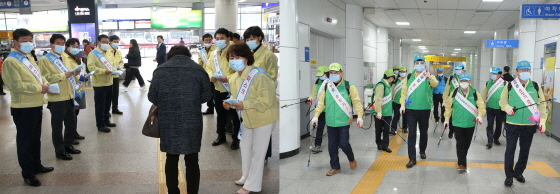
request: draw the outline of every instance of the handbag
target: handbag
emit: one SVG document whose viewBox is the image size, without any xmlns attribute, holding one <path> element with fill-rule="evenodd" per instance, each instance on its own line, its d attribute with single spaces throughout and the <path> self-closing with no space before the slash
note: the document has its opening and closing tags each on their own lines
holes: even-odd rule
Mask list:
<svg viewBox="0 0 560 194">
<path fill-rule="evenodd" d="M 157 106 L 153 105 L 152 105 L 150 109 L 148 117 L 146 120 L 142 130 L 142 134 L 149 137 L 159 138 L 160 136 L 160 131 L 158 125 L 158 118 Z"/>
</svg>

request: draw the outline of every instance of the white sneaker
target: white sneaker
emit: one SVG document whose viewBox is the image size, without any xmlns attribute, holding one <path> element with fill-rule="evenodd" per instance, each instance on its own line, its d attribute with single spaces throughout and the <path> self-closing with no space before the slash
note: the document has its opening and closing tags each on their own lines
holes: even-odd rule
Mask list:
<svg viewBox="0 0 560 194">
<path fill-rule="evenodd" d="M 144 91 L 145 90 L 149 90 L 145 87 L 147 86 L 143 86 L 139 89 Z"/>
</svg>

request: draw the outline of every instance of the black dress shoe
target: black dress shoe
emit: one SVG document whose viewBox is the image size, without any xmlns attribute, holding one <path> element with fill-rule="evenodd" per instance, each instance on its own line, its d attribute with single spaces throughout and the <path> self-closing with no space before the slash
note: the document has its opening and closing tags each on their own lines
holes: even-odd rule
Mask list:
<svg viewBox="0 0 560 194">
<path fill-rule="evenodd" d="M 72 145 L 79 145 L 79 142 L 75 140 L 76 141 L 72 142 Z"/>
<path fill-rule="evenodd" d="M 98 131 L 109 133 L 111 130 L 108 128 L 104 126 L 105 127 L 100 127 L 99 126 Z"/>
<path fill-rule="evenodd" d="M 392 150 L 387 147 L 384 147 L 382 150 L 389 153 L 392 153 Z"/>
<path fill-rule="evenodd" d="M 123 113 L 123 112 L 117 109 L 116 109 L 112 111 L 113 114 L 117 114 L 122 115 Z"/>
<path fill-rule="evenodd" d="M 520 174 L 516 173 L 514 176 L 517 180 L 518 181 L 522 183 L 525 183 L 525 179 L 522 174 Z"/>
<path fill-rule="evenodd" d="M 58 153 L 56 154 L 56 158 L 64 160 L 72 160 L 73 158 L 72 156 L 65 152 L 63 153 Z"/>
<path fill-rule="evenodd" d="M 505 185 L 509 187 L 512 186 L 513 182 L 513 177 L 508 177 L 504 182 Z"/>
<path fill-rule="evenodd" d="M 491 144 L 493 143 L 489 143 L 487 144 L 486 145 L 487 149 L 491 149 L 493 145 Z"/>
<path fill-rule="evenodd" d="M 239 149 L 239 140 L 233 140 L 233 141 L 230 147 L 232 150 L 236 150 Z"/>
<path fill-rule="evenodd" d="M 80 140 L 85 139 L 85 137 L 80 135 L 77 133 L 75 135 L 75 139 L 79 139 Z"/>
<path fill-rule="evenodd" d="M 426 154 L 424 153 L 420 153 L 421 160 L 422 159 L 426 159 Z"/>
<path fill-rule="evenodd" d="M 42 167 L 37 169 L 36 168 L 36 173 L 40 173 L 38 174 L 51 172 L 55 169 L 52 167 Z"/>
<path fill-rule="evenodd" d="M 449 139 L 452 139 L 453 137 L 453 133 L 449 133 L 448 136 Z"/>
<path fill-rule="evenodd" d="M 499 145 L 500 145 L 502 144 L 498 141 L 500 140 L 495 139 L 494 142 L 494 144 Z"/>
<path fill-rule="evenodd" d="M 389 134 L 392 135 L 396 135 L 398 133 L 394 132 L 396 131 L 390 130 Z"/>
<path fill-rule="evenodd" d="M 41 183 L 37 178 L 36 176 L 31 176 L 33 177 L 25 178 L 24 179 L 25 183 L 31 186 L 37 187 L 41 185 Z"/>
<path fill-rule="evenodd" d="M 221 145 L 221 144 L 226 142 L 226 139 L 224 138 L 218 137 L 217 139 L 212 142 L 212 146 L 216 146 Z"/>
<path fill-rule="evenodd" d="M 0 94 L 1 95 L 5 95 L 7 94 L 3 92 L 1 93 Z"/>
<path fill-rule="evenodd" d="M 76 149 L 72 146 L 68 147 L 66 147 L 65 150 L 67 153 L 72 154 L 80 154 L 81 152 L 80 150 Z"/>
<path fill-rule="evenodd" d="M 406 164 L 407 169 L 408 168 L 412 168 L 415 164 L 416 166 L 416 160 L 410 160 L 409 163 Z"/>
<path fill-rule="evenodd" d="M 116 127 L 117 125 L 115 123 L 107 122 L 105 124 L 106 127 Z"/>
<path fill-rule="evenodd" d="M 384 149 L 380 146 L 379 145 L 377 149 L 379 150 L 383 150 Z"/>
</svg>

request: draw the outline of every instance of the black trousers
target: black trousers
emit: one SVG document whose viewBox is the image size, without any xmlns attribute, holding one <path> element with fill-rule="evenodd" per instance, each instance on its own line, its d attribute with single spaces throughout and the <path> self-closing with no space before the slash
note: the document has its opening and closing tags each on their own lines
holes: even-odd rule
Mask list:
<svg viewBox="0 0 560 194">
<path fill-rule="evenodd" d="M 123 86 L 128 87 L 130 83 L 134 76 L 135 77 L 136 77 L 138 82 L 141 87 L 145 86 L 145 83 L 140 73 L 138 68 L 129 68 L 129 70 L 127 74 L 126 75 L 124 83 L 123 81 Z M 117 82 L 117 87 L 118 85 L 118 80 Z M 118 86 L 117 89 L 118 91 Z M 117 96 L 118 98 L 118 93 Z M 118 100 L 117 103 L 118 105 Z"/>
<path fill-rule="evenodd" d="M 109 122 L 109 112 L 111 105 L 112 94 L 113 90 L 112 87 L 114 86 L 106 86 L 102 87 L 93 87 L 94 91 L 95 112 L 96 120 L 96 125 L 98 128 L 102 127 L 106 126 L 104 124 Z"/>
<path fill-rule="evenodd" d="M 214 103 L 214 99 L 213 97 L 206 103 L 208 107 L 207 111 L 209 110 L 213 111 L 215 105 Z M 215 87 L 214 83 L 210 82 L 211 90 L 214 91 L 215 91 Z M 218 106 L 220 105 L 222 104 L 218 104 Z"/>
<path fill-rule="evenodd" d="M 392 118 L 390 117 L 392 116 L 382 116 L 381 118 L 382 120 L 375 118 L 374 117 L 375 123 L 376 143 L 378 147 L 383 148 L 388 147 L 389 145 L 389 135 L 390 127 L 388 123 L 390 123 Z M 383 137 L 380 136 L 383 135 Z"/>
<path fill-rule="evenodd" d="M 217 133 L 219 137 L 224 138 L 226 137 L 225 133 L 225 129 L 227 120 L 227 115 L 230 114 L 232 115 L 233 127 L 232 139 L 234 140 L 238 140 L 237 136 L 238 136 L 240 126 L 240 122 L 239 118 L 235 109 L 226 110 L 223 106 L 223 100 L 229 99 L 228 98 L 228 93 L 226 92 L 222 93 L 216 90 L 214 90 L 214 103 L 216 104 L 215 108 L 217 113 L 217 124 L 216 133 Z"/>
<path fill-rule="evenodd" d="M 467 166 L 467 154 L 471 144 L 473 135 L 474 133 L 475 127 L 468 128 L 454 127 L 455 131 L 456 147 L 457 156 L 458 160 L 458 165 Z"/>
<path fill-rule="evenodd" d="M 430 110 L 419 110 L 405 109 L 405 116 L 408 120 L 409 131 L 408 138 L 408 154 L 410 160 L 416 160 L 416 151 L 417 131 L 418 128 L 420 132 L 420 142 L 419 146 L 420 150 L 420 153 L 425 153 L 426 147 L 427 147 L 428 135 L 427 130 L 428 132 L 429 124 Z"/>
<path fill-rule="evenodd" d="M 391 127 L 392 130 L 397 130 L 399 120 L 401 116 L 400 109 L 401 105 L 394 102 L 393 103 L 393 117 Z M 406 116 L 403 116 L 403 124 L 402 128 L 404 129 L 408 129 L 408 125 L 407 118 Z"/>
<path fill-rule="evenodd" d="M 506 177 L 513 177 L 515 173 L 522 174 L 526 168 L 528 160 L 530 148 L 532 143 L 533 137 L 537 130 L 537 125 L 514 125 L 506 123 L 505 125 L 506 131 L 506 149 L 504 163 Z M 516 148 L 518 141 L 520 149 L 517 163 L 516 163 L 514 169 L 514 160 Z"/>
<path fill-rule="evenodd" d="M 315 137 L 316 135 L 315 142 L 315 146 L 321 146 L 322 144 L 322 140 L 324 132 L 324 129 L 326 125 L 325 116 L 325 112 L 322 112 L 318 118 L 318 122 L 316 130 L 316 132 Z"/>
<path fill-rule="evenodd" d="M 47 108 L 50 110 L 51 114 L 52 141 L 55 149 L 55 153 L 65 153 L 65 147 L 70 147 L 74 141 L 77 127 L 77 120 L 73 99 L 68 100 L 56 102 L 49 102 Z M 64 125 L 64 136 L 63 133 L 63 123 Z"/>
<path fill-rule="evenodd" d="M 433 112 L 436 123 L 440 121 L 443 123 L 445 119 L 443 115 L 444 115 L 445 109 L 443 106 L 443 99 L 442 94 L 433 94 L 433 98 L 434 106 L 433 104 L 434 110 Z M 439 113 L 439 109 L 441 108 L 441 113 Z M 440 119 L 441 117 L 441 120 Z"/>
<path fill-rule="evenodd" d="M 492 143 L 493 141 L 491 140 L 498 140 L 501 134 L 502 129 L 502 125 L 505 119 L 506 113 L 499 109 L 488 108 L 487 106 L 487 120 L 488 124 L 486 129 L 487 133 L 488 143 Z M 494 130 L 494 123 L 496 124 L 496 128 Z"/>
<path fill-rule="evenodd" d="M 118 110 L 118 106 L 119 90 L 119 78 L 113 78 L 112 95 L 112 101 L 111 99 L 112 105 L 112 110 L 114 111 Z"/>
<path fill-rule="evenodd" d="M 4 81 L 3 83 L 2 75 L 0 75 L 0 93 L 4 93 L 3 89 Z"/>
<path fill-rule="evenodd" d="M 184 157 L 186 169 L 185 167 L 185 175 L 187 187 L 187 194 L 197 194 L 199 189 L 200 177 L 200 170 L 198 162 L 198 153 L 186 155 Z M 166 180 L 166 185 L 168 189 L 168 194 L 181 194 L 178 186 L 178 174 L 179 156 L 181 155 L 170 154 L 166 154 L 165 172 Z"/>
<path fill-rule="evenodd" d="M 17 155 L 19 164 L 22 170 L 22 175 L 25 179 L 36 175 L 35 170 L 42 167 L 41 160 L 41 140 L 40 142 L 41 132 L 42 114 L 43 106 L 38 107 L 28 108 L 11 108 L 11 114 L 17 131 L 16 138 Z"/>
</svg>

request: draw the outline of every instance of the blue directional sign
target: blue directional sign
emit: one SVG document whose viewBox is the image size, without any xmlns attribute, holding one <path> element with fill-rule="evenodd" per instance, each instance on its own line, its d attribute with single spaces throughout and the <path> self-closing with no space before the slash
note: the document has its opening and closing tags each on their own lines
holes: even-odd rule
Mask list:
<svg viewBox="0 0 560 194">
<path fill-rule="evenodd" d="M 31 5 L 30 0 L 0 0 L 0 8 L 15 8 L 30 7 Z"/>
<path fill-rule="evenodd" d="M 560 4 L 522 4 L 520 11 L 521 11 L 521 18 L 536 18 L 549 19 L 560 18 Z"/>
<path fill-rule="evenodd" d="M 304 50 L 305 54 L 304 52 L 304 60 L 305 62 L 309 62 L 310 60 L 310 49 L 309 47 L 305 47 Z"/>
<path fill-rule="evenodd" d="M 519 41 L 517 40 L 486 40 L 486 47 L 489 48 L 518 48 L 519 46 Z"/>
</svg>

